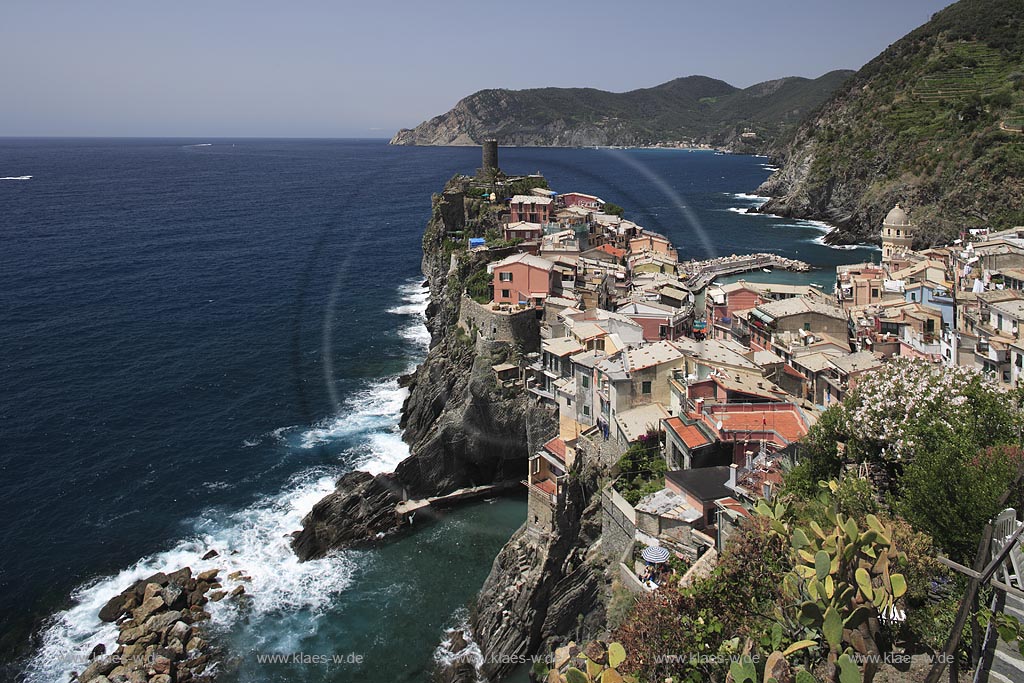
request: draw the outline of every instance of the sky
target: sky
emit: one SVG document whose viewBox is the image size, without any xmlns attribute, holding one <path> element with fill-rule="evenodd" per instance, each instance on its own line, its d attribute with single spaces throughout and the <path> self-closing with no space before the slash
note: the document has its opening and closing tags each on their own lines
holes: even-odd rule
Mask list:
<svg viewBox="0 0 1024 683">
<path fill-rule="evenodd" d="M 0 136 L 362 137 L 385 137 L 448 110 L 461 98 L 482 88 L 589 87 L 626 92 L 695 73 L 718 78 L 740 87 L 788 75 L 815 77 L 837 68 L 858 68 L 948 3 L 944 0 L 631 0 L 519 0 L 505 3 L 432 0 L 413 2 L 390 0 L 177 0 L 160 2 L 144 0 L 0 0 Z"/>
</svg>

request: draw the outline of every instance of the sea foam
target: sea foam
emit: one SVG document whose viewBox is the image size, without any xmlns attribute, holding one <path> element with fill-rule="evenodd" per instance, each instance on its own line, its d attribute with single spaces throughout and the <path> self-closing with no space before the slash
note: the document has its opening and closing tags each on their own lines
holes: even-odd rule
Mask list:
<svg viewBox="0 0 1024 683">
<path fill-rule="evenodd" d="M 103 642 L 110 653 L 116 648 L 117 626 L 99 621 L 98 611 L 106 602 L 136 581 L 159 571 L 168 572 L 187 566 L 195 572 L 217 567 L 223 576 L 239 570 L 252 579 L 245 589 L 252 601 L 252 614 L 265 615 L 302 609 L 318 614 L 351 583 L 356 564 L 341 553 L 301 564 L 289 546 L 290 533 L 301 527 L 301 521 L 317 501 L 333 490 L 339 472 L 319 469 L 308 471 L 294 478 L 282 492 L 237 512 L 226 514 L 212 509 L 192 522 L 194 533 L 168 550 L 144 558 L 117 574 L 93 581 L 76 589 L 72 595 L 73 606 L 51 617 L 42 630 L 40 647 L 26 666 L 26 681 L 30 683 L 68 680 L 71 671 L 81 671 L 93 646 Z M 239 612 L 234 600 L 208 604 L 213 629 L 227 629 L 240 620 L 250 618 Z M 208 561 L 200 559 L 211 547 L 220 553 Z"/>
<path fill-rule="evenodd" d="M 71 595 L 72 606 L 50 617 L 40 631 L 40 647 L 26 664 L 26 683 L 42 683 L 69 679 L 71 671 L 82 671 L 94 646 L 103 642 L 110 653 L 116 648 L 117 626 L 99 621 L 98 612 L 106 602 L 136 581 L 159 571 L 168 572 L 187 566 L 195 572 L 218 567 L 224 576 L 238 570 L 251 578 L 245 589 L 251 600 L 251 609 L 242 614 L 233 600 L 208 604 L 214 631 L 225 631 L 233 628 L 260 629 L 263 619 L 287 620 L 301 611 L 319 615 L 350 585 L 357 568 L 353 552 L 336 553 L 322 559 L 300 563 L 290 546 L 291 535 L 316 503 L 333 490 L 343 468 L 312 468 L 294 476 L 282 491 L 235 512 L 211 510 L 190 521 L 191 533 L 167 550 L 150 555 L 114 575 L 95 579 L 79 587 Z M 409 454 L 398 425 L 401 408 L 408 391 L 398 385 L 397 377 L 379 379 L 347 401 L 339 414 L 297 435 L 299 446 L 306 449 L 331 440 L 357 438 L 349 464 L 375 473 L 390 471 Z M 415 344 L 417 360 L 430 340 L 423 322 L 430 292 L 410 282 L 399 289 L 404 302 L 390 312 L 411 318 L 398 333 Z M 280 427 L 255 440 L 243 442 L 246 447 L 271 439 L 293 444 L 298 426 Z M 212 547 L 219 555 L 207 561 L 201 559 Z M 211 482 L 209 489 L 225 488 L 226 482 Z M 288 647 L 277 641 L 275 648 Z"/>
</svg>

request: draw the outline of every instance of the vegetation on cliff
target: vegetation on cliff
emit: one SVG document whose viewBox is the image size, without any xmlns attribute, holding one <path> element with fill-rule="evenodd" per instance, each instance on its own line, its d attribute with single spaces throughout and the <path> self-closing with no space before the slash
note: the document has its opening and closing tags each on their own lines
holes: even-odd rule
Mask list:
<svg viewBox="0 0 1024 683">
<path fill-rule="evenodd" d="M 616 93 L 589 88 L 545 88 L 521 90 L 491 89 L 479 91 L 461 100 L 451 111 L 396 134 L 391 143 L 422 145 L 477 144 L 487 138 L 498 138 L 503 144 L 545 146 L 642 145 L 676 141 L 692 141 L 723 145 L 730 143 L 745 151 L 766 149 L 835 91 L 852 72 L 839 70 L 814 79 L 791 77 L 773 80 L 740 89 L 722 81 L 702 76 L 683 77 L 654 87 Z M 756 133 L 756 137 L 740 138 L 742 132 Z"/>
<path fill-rule="evenodd" d="M 963 0 L 934 15 L 931 21 L 903 37 L 862 68 L 796 130 L 784 151 L 785 165 L 758 191 L 774 197 L 762 210 L 829 221 L 841 227 L 840 242 L 874 238 L 887 211 L 898 201 L 911 209 L 922 244 L 951 240 L 962 228 L 987 227 L 1002 228 L 1024 223 L 1024 0 Z"/>
</svg>

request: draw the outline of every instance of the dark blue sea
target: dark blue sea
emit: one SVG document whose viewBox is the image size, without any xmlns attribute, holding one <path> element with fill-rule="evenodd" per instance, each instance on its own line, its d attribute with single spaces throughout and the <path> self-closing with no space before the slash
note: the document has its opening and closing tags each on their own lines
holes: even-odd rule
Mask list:
<svg viewBox="0 0 1024 683">
<path fill-rule="evenodd" d="M 396 426 L 404 393 L 396 383 L 427 351 L 419 244 L 433 194 L 456 172 L 472 172 L 479 164 L 478 148 L 393 148 L 378 140 L 0 139 L 0 659 L 5 680 L 56 681 L 79 669 L 91 647 L 115 634 L 95 616 L 106 599 L 154 570 L 218 566 L 251 574 L 251 608 L 215 604 L 213 622 L 232 658 L 225 681 L 411 681 L 425 678 L 447 629 L 458 624 L 501 546 L 526 515 L 522 501 L 504 500 L 457 511 L 418 533 L 382 549 L 348 552 L 302 565 L 294 560 L 286 537 L 341 473 L 357 467 L 385 472 L 409 453 Z M 823 267 L 805 279 L 829 283 L 835 264 L 869 259 L 871 249 L 832 249 L 821 244 L 822 224 L 741 213 L 760 200 L 750 193 L 770 174 L 766 159 L 686 151 L 501 149 L 501 166 L 510 173 L 544 172 L 555 190 L 582 190 L 624 206 L 628 217 L 673 239 L 684 258 L 769 250 Z M 260 665 L 258 653 L 359 654 L 363 661 L 323 666 Z M 221 556 L 204 562 L 198 558 L 213 547 Z"/>
</svg>

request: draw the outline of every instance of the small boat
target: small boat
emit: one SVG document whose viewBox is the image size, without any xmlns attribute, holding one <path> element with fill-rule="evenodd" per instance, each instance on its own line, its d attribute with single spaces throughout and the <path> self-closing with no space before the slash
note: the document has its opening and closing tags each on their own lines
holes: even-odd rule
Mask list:
<svg viewBox="0 0 1024 683">
<path fill-rule="evenodd" d="M 814 287 L 820 290 L 821 289 L 823 289 L 823 285 L 816 283 L 809 283 L 809 286 Z"/>
<path fill-rule="evenodd" d="M 762 271 L 767 273 L 771 273 L 772 271 L 772 269 L 768 268 L 762 268 Z"/>
</svg>

